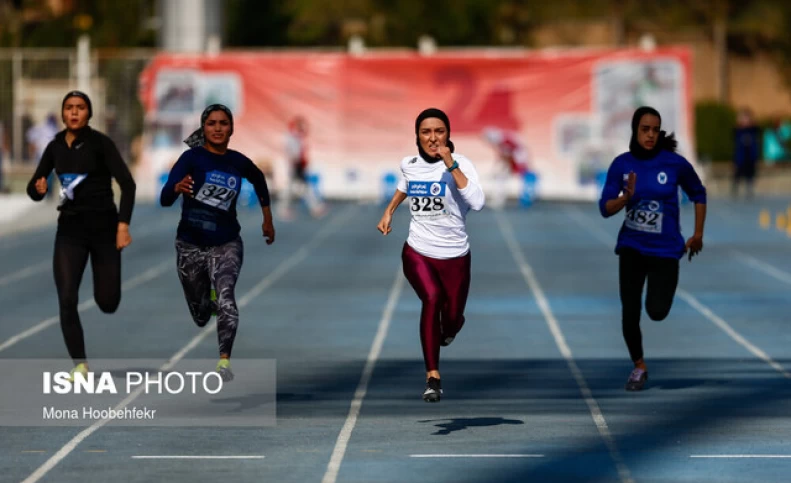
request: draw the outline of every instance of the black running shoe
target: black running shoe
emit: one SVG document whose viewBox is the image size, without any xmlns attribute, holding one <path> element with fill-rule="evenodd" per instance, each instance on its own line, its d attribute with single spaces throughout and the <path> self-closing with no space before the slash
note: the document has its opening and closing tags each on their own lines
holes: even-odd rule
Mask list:
<svg viewBox="0 0 791 483">
<path fill-rule="evenodd" d="M 445 347 L 451 344 L 455 338 L 455 336 L 447 336 L 449 337 L 444 337 L 441 342 L 441 346 Z"/>
<path fill-rule="evenodd" d="M 642 390 L 645 383 L 648 377 L 648 373 L 644 370 L 639 368 L 635 368 L 630 374 L 625 387 L 626 391 L 638 391 Z"/>
<path fill-rule="evenodd" d="M 426 402 L 440 402 L 442 392 L 440 379 L 434 378 L 432 377 L 427 381 L 425 390 L 423 394 L 423 400 Z"/>
</svg>

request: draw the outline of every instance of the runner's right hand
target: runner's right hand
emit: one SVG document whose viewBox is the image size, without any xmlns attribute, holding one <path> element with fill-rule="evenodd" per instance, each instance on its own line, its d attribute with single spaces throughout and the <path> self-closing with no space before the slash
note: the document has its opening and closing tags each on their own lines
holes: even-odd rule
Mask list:
<svg viewBox="0 0 791 483">
<path fill-rule="evenodd" d="M 48 187 L 47 181 L 45 177 L 42 177 L 37 180 L 36 179 L 35 187 L 38 194 L 43 195 L 47 193 Z"/>
<path fill-rule="evenodd" d="M 636 182 L 636 175 L 633 171 L 628 174 L 626 189 L 625 187 L 623 191 L 625 197 L 627 201 L 631 199 L 634 195 Z"/>
<path fill-rule="evenodd" d="M 183 193 L 193 197 L 193 181 L 190 175 L 186 175 L 180 182 L 176 183 L 174 190 L 177 193 Z"/>
</svg>

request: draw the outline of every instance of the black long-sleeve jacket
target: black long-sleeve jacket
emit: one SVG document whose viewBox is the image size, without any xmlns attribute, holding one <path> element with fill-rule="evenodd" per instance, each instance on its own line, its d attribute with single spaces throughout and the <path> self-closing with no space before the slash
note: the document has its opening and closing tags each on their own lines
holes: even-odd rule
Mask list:
<svg viewBox="0 0 791 483">
<path fill-rule="evenodd" d="M 119 222 L 130 223 L 135 199 L 136 185 L 128 168 L 112 140 L 104 134 L 87 126 L 80 130 L 70 147 L 65 141 L 66 130 L 59 132 L 45 150 L 34 174 L 27 187 L 27 194 L 35 201 L 39 201 L 45 197 L 37 192 L 35 186 L 36 180 L 48 177 L 53 168 L 63 187 L 67 187 L 74 178 L 80 175 L 87 175 L 71 191 L 58 208 L 61 212 L 85 212 L 108 211 L 116 209 L 112 188 L 112 177 L 117 181 L 121 189 L 121 196 L 118 210 Z"/>
</svg>

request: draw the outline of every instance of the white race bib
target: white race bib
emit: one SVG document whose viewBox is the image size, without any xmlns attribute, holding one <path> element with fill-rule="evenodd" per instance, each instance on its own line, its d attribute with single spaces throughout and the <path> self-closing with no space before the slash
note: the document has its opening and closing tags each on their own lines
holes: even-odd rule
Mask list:
<svg viewBox="0 0 791 483">
<path fill-rule="evenodd" d="M 241 183 L 239 177 L 219 171 L 211 171 L 206 174 L 206 178 L 204 183 L 196 194 L 195 199 L 207 205 L 227 211 L 236 197 L 237 197 L 241 188 Z"/>
<path fill-rule="evenodd" d="M 625 225 L 631 229 L 643 232 L 661 234 L 662 232 L 663 210 L 663 205 L 661 201 L 651 200 L 643 200 L 626 212 Z"/>
<path fill-rule="evenodd" d="M 447 216 L 448 212 L 446 205 L 447 184 L 443 181 L 409 181 L 407 187 L 407 195 L 410 199 L 410 211 L 414 219 L 420 219 L 435 218 L 439 216 Z"/>
</svg>

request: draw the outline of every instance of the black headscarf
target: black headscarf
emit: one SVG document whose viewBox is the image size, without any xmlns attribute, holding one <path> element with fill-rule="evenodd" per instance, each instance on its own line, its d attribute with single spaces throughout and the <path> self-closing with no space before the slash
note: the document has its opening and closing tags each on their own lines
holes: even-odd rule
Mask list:
<svg viewBox="0 0 791 483">
<path fill-rule="evenodd" d="M 673 133 L 668 136 L 665 130 L 660 130 L 659 138 L 652 149 L 647 150 L 640 145 L 637 139 L 638 130 L 640 121 L 644 115 L 648 114 L 656 116 L 660 121 L 661 127 L 661 117 L 658 111 L 652 107 L 644 106 L 637 109 L 632 117 L 631 128 L 632 132 L 629 147 L 630 152 L 635 158 L 642 159 L 651 159 L 658 155 L 663 150 L 675 152 L 677 147 L 677 142 Z"/>
<path fill-rule="evenodd" d="M 77 97 L 82 99 L 86 103 L 88 110 L 88 119 L 91 119 L 93 113 L 92 110 L 92 104 L 90 98 L 83 91 L 74 90 L 67 93 L 64 97 L 62 103 L 61 114 L 65 105 L 67 100 L 72 97 Z"/>
<path fill-rule="evenodd" d="M 426 161 L 430 163 L 434 163 L 442 160 L 440 158 L 429 155 L 421 146 L 419 136 L 419 127 L 423 120 L 430 118 L 436 118 L 441 120 L 445 125 L 447 129 L 447 139 L 446 144 L 450 151 L 454 153 L 454 145 L 450 139 L 451 129 L 449 118 L 442 110 L 435 108 L 428 108 L 421 112 L 416 119 L 415 126 L 416 142 L 420 156 Z"/>
<path fill-rule="evenodd" d="M 204 126 L 207 119 L 212 112 L 220 110 L 226 113 L 229 119 L 231 128 L 231 134 L 233 131 L 233 116 L 231 110 L 223 104 L 212 104 L 205 108 L 201 116 L 200 123 L 200 127 L 193 132 L 184 142 L 185 143 L 192 148 L 205 145 Z"/>
</svg>

